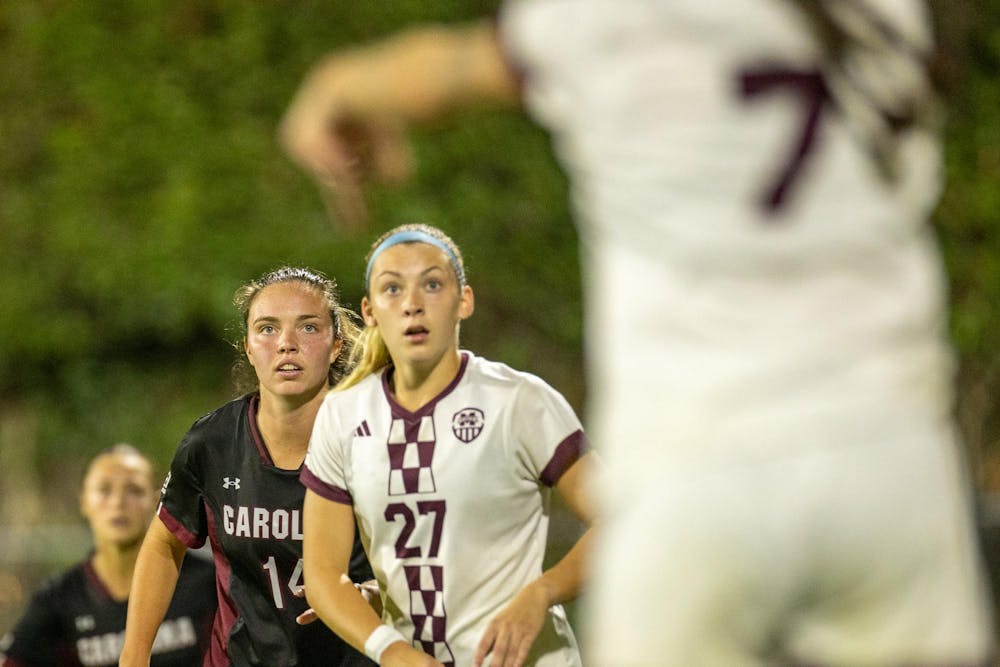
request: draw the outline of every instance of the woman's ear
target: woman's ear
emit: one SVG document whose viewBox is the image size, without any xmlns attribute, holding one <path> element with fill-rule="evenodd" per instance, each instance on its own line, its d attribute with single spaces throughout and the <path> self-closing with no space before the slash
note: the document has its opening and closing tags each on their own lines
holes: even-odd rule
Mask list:
<svg viewBox="0 0 1000 667">
<path fill-rule="evenodd" d="M 332 365 L 337 359 L 339 355 L 343 348 L 344 341 L 340 339 L 335 340 L 330 353 L 329 362 Z"/>
<path fill-rule="evenodd" d="M 366 326 L 371 327 L 377 327 L 377 322 L 373 314 L 371 306 L 367 296 L 364 296 L 361 301 L 361 316 Z"/>
<path fill-rule="evenodd" d="M 474 293 L 470 285 L 464 285 L 461 290 L 458 314 L 460 320 L 466 319 L 472 315 L 474 311 L 475 303 Z"/>
</svg>

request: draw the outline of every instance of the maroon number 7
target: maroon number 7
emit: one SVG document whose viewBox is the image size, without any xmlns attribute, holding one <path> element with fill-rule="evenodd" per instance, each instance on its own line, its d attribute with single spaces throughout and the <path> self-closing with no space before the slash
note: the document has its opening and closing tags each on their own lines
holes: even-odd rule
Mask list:
<svg viewBox="0 0 1000 667">
<path fill-rule="evenodd" d="M 808 70 L 800 71 L 775 67 L 745 70 L 739 76 L 740 92 L 745 100 L 786 89 L 797 93 L 796 98 L 801 106 L 802 122 L 799 141 L 793 148 L 786 165 L 777 176 L 773 185 L 766 189 L 761 198 L 761 205 L 770 216 L 776 215 L 784 204 L 808 155 L 815 147 L 822 112 L 831 99 L 822 74 L 819 70 Z"/>
<path fill-rule="evenodd" d="M 423 553 L 421 546 L 407 546 L 416 526 L 416 517 L 408 505 L 404 503 L 390 503 L 383 514 L 386 521 L 394 522 L 398 518 L 402 518 L 404 522 L 397 539 L 395 547 L 397 557 L 401 559 L 408 558 L 421 558 Z M 433 515 L 432 535 L 427 556 L 432 558 L 438 555 L 441 540 L 446 509 L 446 504 L 444 500 L 427 500 L 416 502 L 417 513 L 422 516 Z"/>
</svg>

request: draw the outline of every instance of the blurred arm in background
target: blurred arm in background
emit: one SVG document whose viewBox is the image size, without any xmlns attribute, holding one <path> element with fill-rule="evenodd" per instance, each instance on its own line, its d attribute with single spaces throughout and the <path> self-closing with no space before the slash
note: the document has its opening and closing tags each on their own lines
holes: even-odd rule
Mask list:
<svg viewBox="0 0 1000 667">
<path fill-rule="evenodd" d="M 488 102 L 513 107 L 519 102 L 518 80 L 503 58 L 493 23 L 485 21 L 449 27 L 435 26 L 418 27 L 364 47 L 332 53 L 320 61 L 305 78 L 280 125 L 280 139 L 287 153 L 315 179 L 329 209 L 346 228 L 362 228 L 368 216 L 361 187 L 367 178 L 396 183 L 411 176 L 412 156 L 406 132 L 411 123 L 430 120 L 446 110 Z"/>
</svg>

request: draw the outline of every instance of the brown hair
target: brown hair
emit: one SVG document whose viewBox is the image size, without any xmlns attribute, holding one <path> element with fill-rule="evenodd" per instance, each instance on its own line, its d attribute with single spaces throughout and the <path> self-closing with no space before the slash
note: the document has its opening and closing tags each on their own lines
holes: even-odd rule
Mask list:
<svg viewBox="0 0 1000 667">
<path fill-rule="evenodd" d="M 234 386 L 238 396 L 258 390 L 259 384 L 256 373 L 246 358 L 243 345 L 247 335 L 247 322 L 251 306 L 258 295 L 266 286 L 285 282 L 297 282 L 315 290 L 325 298 L 334 330 L 334 338 L 344 343 L 341 352 L 329 367 L 328 382 L 330 386 L 336 384 L 349 370 L 352 358 L 352 352 L 360 332 L 356 314 L 340 305 L 336 281 L 315 270 L 303 267 L 291 267 L 285 266 L 269 272 L 241 286 L 234 294 L 233 302 L 240 314 L 236 334 L 232 343 L 238 354 L 232 369 Z"/>
</svg>

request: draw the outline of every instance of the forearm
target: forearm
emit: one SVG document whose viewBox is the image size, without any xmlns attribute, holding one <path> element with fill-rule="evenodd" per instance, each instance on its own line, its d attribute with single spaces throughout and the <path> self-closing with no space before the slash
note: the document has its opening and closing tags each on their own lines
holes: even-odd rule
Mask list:
<svg viewBox="0 0 1000 667">
<path fill-rule="evenodd" d="M 309 567 L 309 560 L 304 560 L 305 567 L 306 595 L 309 604 L 323 622 L 338 635 L 361 652 L 365 651 L 365 642 L 382 621 L 345 573 L 318 567 Z"/>
<path fill-rule="evenodd" d="M 362 117 L 381 116 L 398 118 L 408 122 L 425 120 L 449 109 L 483 101 L 515 104 L 518 99 L 517 81 L 506 65 L 492 26 L 485 21 L 463 26 L 429 26 L 412 29 L 368 46 L 334 55 L 320 62 L 310 75 L 302 93 L 327 98 L 327 111 L 342 117 L 357 115 Z"/>
<path fill-rule="evenodd" d="M 152 647 L 158 629 L 166 613 L 175 589 L 186 548 L 172 536 L 158 519 L 154 519 L 140 549 L 130 591 L 124 644 L 119 665 L 124 666 L 131 665 L 148 666 Z"/>
<path fill-rule="evenodd" d="M 585 578 L 585 564 L 589 556 L 590 549 L 593 539 L 594 527 L 587 529 L 570 550 L 555 564 L 531 584 L 543 591 L 548 601 L 548 606 L 564 603 L 576 598 L 580 594 Z"/>
<path fill-rule="evenodd" d="M 569 601 L 578 596 L 582 588 L 594 538 L 595 524 L 595 513 L 592 500 L 588 492 L 589 484 L 588 480 L 592 477 L 600 464 L 595 454 L 587 454 L 583 456 L 562 475 L 556 487 L 560 495 L 573 514 L 587 529 L 566 554 L 556 564 L 546 571 L 532 584 L 544 591 L 549 601 L 549 606 Z"/>
<path fill-rule="evenodd" d="M 349 506 L 323 498 L 310 489 L 306 492 L 303 510 L 303 559 L 306 597 L 313 610 L 328 627 L 359 651 L 365 652 L 366 642 L 375 630 L 382 624 L 381 620 L 351 581 L 347 575 L 355 529 L 353 509 Z"/>
</svg>

